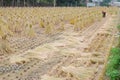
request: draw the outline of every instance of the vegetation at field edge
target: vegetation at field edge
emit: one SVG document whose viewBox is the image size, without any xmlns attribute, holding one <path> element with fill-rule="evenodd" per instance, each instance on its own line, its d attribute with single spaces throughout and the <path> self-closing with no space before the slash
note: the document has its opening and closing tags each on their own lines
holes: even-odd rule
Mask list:
<svg viewBox="0 0 120 80">
<path fill-rule="evenodd" d="M 120 36 L 119 38 L 119 42 L 117 47 L 111 49 L 110 54 L 110 55 L 107 67 L 106 74 L 109 78 L 111 80 L 120 80 Z M 117 27 L 120 33 L 120 25 L 117 26 Z"/>
</svg>

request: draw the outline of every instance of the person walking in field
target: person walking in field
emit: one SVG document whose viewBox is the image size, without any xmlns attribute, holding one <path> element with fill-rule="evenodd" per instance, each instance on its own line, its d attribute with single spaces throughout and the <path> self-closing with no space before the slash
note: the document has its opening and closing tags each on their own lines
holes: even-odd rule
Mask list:
<svg viewBox="0 0 120 80">
<path fill-rule="evenodd" d="M 102 15 L 104 19 L 106 16 L 106 12 L 104 11 L 102 11 Z"/>
</svg>

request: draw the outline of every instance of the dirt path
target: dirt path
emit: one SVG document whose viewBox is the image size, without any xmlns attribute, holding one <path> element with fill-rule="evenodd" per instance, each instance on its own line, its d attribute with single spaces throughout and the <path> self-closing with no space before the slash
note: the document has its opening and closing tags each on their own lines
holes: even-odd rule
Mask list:
<svg viewBox="0 0 120 80">
<path fill-rule="evenodd" d="M 73 31 L 72 27 L 70 28 L 67 27 L 71 26 L 73 25 L 67 24 L 66 25 L 66 30 L 59 35 L 54 36 L 51 40 L 46 42 L 40 46 L 39 47 L 35 47 L 39 45 L 40 45 L 40 39 L 36 38 L 37 39 L 33 39 L 32 43 L 30 42 L 25 42 L 25 44 L 19 41 L 19 43 L 15 43 L 13 46 L 19 45 L 18 48 L 25 49 L 25 50 L 21 51 L 24 53 L 17 55 L 13 55 L 9 56 L 9 60 L 10 64 L 3 67 L 1 65 L 0 70 L 0 80 L 98 80 L 98 79 L 103 68 L 105 59 L 106 53 L 109 47 L 111 47 L 111 44 L 108 44 L 113 42 L 115 32 L 113 25 L 115 24 L 114 21 L 117 18 L 108 17 L 99 22 L 97 22 L 82 32 L 77 32 Z M 29 48 L 26 49 L 26 44 L 29 44 Z M 39 38 L 41 38 L 40 35 Z"/>
</svg>

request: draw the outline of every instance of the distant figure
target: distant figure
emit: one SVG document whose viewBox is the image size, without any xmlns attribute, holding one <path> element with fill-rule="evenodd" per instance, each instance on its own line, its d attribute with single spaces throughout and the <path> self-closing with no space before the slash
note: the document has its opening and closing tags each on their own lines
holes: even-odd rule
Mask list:
<svg viewBox="0 0 120 80">
<path fill-rule="evenodd" d="M 102 15 L 104 19 L 106 16 L 106 12 L 104 11 L 102 11 Z"/>
</svg>

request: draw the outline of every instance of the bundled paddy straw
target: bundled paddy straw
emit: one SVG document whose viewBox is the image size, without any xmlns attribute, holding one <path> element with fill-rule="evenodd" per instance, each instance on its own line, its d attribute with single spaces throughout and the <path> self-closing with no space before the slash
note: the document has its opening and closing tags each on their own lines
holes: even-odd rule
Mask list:
<svg viewBox="0 0 120 80">
<path fill-rule="evenodd" d="M 33 29 L 32 24 L 29 25 L 28 33 L 29 37 L 35 37 L 36 35 L 35 31 Z"/>
<path fill-rule="evenodd" d="M 9 43 L 7 39 L 7 35 L 2 36 L 2 39 L 0 41 L 0 53 L 2 54 L 7 53 L 11 53 L 12 52 L 12 48 L 11 50 Z"/>
</svg>

